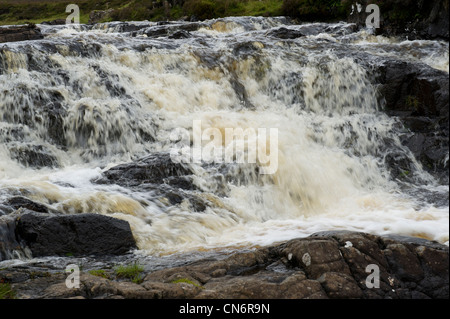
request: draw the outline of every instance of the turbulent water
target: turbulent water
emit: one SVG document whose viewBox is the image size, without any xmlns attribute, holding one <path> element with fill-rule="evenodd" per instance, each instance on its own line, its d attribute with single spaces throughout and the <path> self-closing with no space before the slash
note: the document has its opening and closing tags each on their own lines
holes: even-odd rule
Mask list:
<svg viewBox="0 0 450 319">
<path fill-rule="evenodd" d="M 67 214 L 90 212 L 108 215 L 129 221 L 141 254 L 155 255 L 270 244 L 324 230 L 348 229 L 378 234 L 394 233 L 426 238 L 449 244 L 449 207 L 435 198 L 448 198 L 448 185 L 442 185 L 425 171 L 399 139 L 404 130 L 395 117 L 389 117 L 380 111 L 383 105 L 370 72 L 349 56 L 356 51 L 418 63 L 448 72 L 448 43 L 436 41 L 406 41 L 375 36 L 365 31 L 356 31 L 351 23 L 290 25 L 284 18 L 228 18 L 197 23 L 158 24 L 143 22 L 131 24 L 115 23 L 73 26 L 39 26 L 45 35 L 43 40 L 2 44 L 0 49 L 0 201 L 19 194 Z M 201 121 L 201 129 L 214 128 L 223 133 L 227 129 L 277 129 L 277 170 L 272 174 L 258 174 L 263 163 L 185 163 L 192 172 L 193 187 L 182 191 L 185 196 L 181 202 L 173 203 L 160 193 L 147 187 L 130 187 L 95 182 L 110 168 L 153 154 L 168 154 L 177 144 L 171 137 L 177 128 L 193 132 L 194 121 Z M 407 182 L 393 178 L 385 159 L 391 154 L 400 154 L 411 164 Z M 206 204 L 203 210 L 194 209 L 188 198 L 199 198 Z M 306 35 L 289 39 L 279 35 L 286 30 Z M 267 154 L 272 143 L 267 134 L 263 149 Z M 223 150 L 230 146 L 224 139 L 215 146 Z"/>
</svg>

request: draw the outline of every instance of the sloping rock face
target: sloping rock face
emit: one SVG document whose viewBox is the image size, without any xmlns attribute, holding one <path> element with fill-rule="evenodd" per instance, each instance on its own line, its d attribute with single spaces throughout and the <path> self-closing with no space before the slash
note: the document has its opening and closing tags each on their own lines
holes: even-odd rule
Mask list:
<svg viewBox="0 0 450 319">
<path fill-rule="evenodd" d="M 408 147 L 424 167 L 428 171 L 441 179 L 443 183 L 448 183 L 448 154 L 449 132 L 449 78 L 446 72 L 429 68 L 424 66 L 396 61 L 388 60 L 378 69 L 380 88 L 380 92 L 385 100 L 385 112 L 391 116 L 396 116 L 400 118 L 404 127 L 412 133 L 402 137 L 403 144 Z"/>
<path fill-rule="evenodd" d="M 379 6 L 380 10 L 380 28 L 375 31 L 380 34 L 391 36 L 396 35 L 407 37 L 411 40 L 418 39 L 441 39 L 449 41 L 449 0 L 415 1 L 411 0 L 393 1 L 374 1 L 362 0 L 360 1 L 351 1 L 354 9 L 349 15 L 347 19 L 348 22 L 354 22 L 360 26 L 365 27 L 367 18 L 373 11 L 366 12 L 366 7 L 370 4 L 375 4 Z"/>
<path fill-rule="evenodd" d="M 111 269 L 105 269 L 102 277 L 93 276 L 91 272 L 82 273 L 80 277 L 80 287 L 68 289 L 65 285 L 65 276 L 60 273 L 41 275 L 31 279 L 30 270 L 23 267 L 19 269 L 11 268 L 0 272 L 0 279 L 11 282 L 18 298 L 73 298 L 180 299 L 220 299 L 224 298 L 243 299 L 380 299 L 444 299 L 449 297 L 448 247 L 434 242 L 416 238 L 398 236 L 382 237 L 364 233 L 345 231 L 315 233 L 310 237 L 291 240 L 282 244 L 249 251 L 237 252 L 224 259 L 203 259 L 184 266 L 144 272 L 139 282 L 117 279 Z"/>
<path fill-rule="evenodd" d="M 25 26 L 20 26 L 0 27 L 0 43 L 7 42 L 15 42 L 29 40 L 33 40 L 42 39 L 43 35 L 41 33 L 39 28 L 37 28 L 33 25 L 29 25 Z"/>
</svg>

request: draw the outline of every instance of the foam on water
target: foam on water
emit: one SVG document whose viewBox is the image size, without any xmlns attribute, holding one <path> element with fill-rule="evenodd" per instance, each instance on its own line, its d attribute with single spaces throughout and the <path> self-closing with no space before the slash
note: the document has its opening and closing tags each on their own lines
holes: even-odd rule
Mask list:
<svg viewBox="0 0 450 319">
<path fill-rule="evenodd" d="M 398 139 L 397 120 L 379 111 L 377 93 L 366 70 L 349 58 L 339 58 L 333 50 L 320 47 L 320 43 L 330 41 L 337 45 L 348 40 L 324 32 L 289 42 L 276 41 L 262 36 L 266 30 L 282 26 L 282 20 L 236 18 L 230 21 L 209 21 L 209 26 L 195 32 L 195 38 L 173 42 L 174 46 L 162 47 L 164 39 L 148 40 L 151 45 L 142 50 L 131 49 L 140 39 L 117 33 L 114 25 L 80 30 L 62 28 L 46 29 L 55 45 L 49 52 L 37 42 L 32 44 L 32 59 L 44 61 L 39 69 L 30 67 L 29 55 L 22 53 L 25 48 L 15 45 L 3 52 L 5 73 L 0 75 L 0 117 L 2 126 L 15 125 L 25 131 L 15 142 L 39 144 L 58 161 L 58 168 L 26 168 L 10 157 L 11 140 L 7 138 L 0 139 L 0 186 L 6 194 L 21 194 L 68 214 L 93 212 L 112 216 L 129 221 L 141 252 L 148 254 L 161 254 L 197 250 L 264 245 L 325 230 L 346 229 L 379 234 L 393 233 L 422 237 L 448 244 L 448 206 L 438 207 L 410 196 L 391 176 L 385 158 L 394 152 L 407 159 L 411 169 L 411 183 L 417 187 L 427 187 L 444 196 L 448 195 L 448 185 L 441 185 L 425 172 L 409 150 Z M 217 128 L 222 132 L 227 128 L 278 128 L 278 172 L 267 176 L 255 174 L 255 165 L 242 165 L 236 171 L 228 170 L 235 182 L 218 182 L 219 171 L 213 167 L 192 163 L 188 165 L 196 173 L 193 180 L 199 190 L 191 192 L 209 204 L 203 212 L 193 211 L 187 199 L 175 205 L 145 189 L 130 189 L 116 185 L 100 185 L 92 182 L 116 164 L 126 163 L 153 152 L 168 152 L 173 146 L 168 137 L 175 127 L 191 130 L 195 120 L 200 120 L 203 128 Z M 448 46 L 434 42 L 400 42 L 363 36 L 361 41 L 347 45 L 362 47 L 374 54 L 395 54 L 409 52 L 412 58 L 418 51 L 423 62 L 448 70 Z M 42 110 L 51 102 L 64 108 L 63 123 L 57 123 Z M 235 42 L 244 43 L 251 54 L 236 55 Z M 49 131 L 57 124 L 62 129 L 61 136 L 50 136 Z M 224 141 L 216 147 L 226 149 Z M 80 52 L 73 52 L 76 45 L 80 46 Z M 436 50 L 447 54 L 435 56 Z"/>
</svg>

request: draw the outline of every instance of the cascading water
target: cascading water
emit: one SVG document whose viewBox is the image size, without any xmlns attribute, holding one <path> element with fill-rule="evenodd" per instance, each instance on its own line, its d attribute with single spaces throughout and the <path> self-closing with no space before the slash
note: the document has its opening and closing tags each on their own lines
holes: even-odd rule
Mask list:
<svg viewBox="0 0 450 319">
<path fill-rule="evenodd" d="M 415 198 L 410 190 L 432 190 L 438 196 L 448 197 L 448 185 L 441 185 L 425 171 L 407 148 L 399 141 L 400 121 L 381 112 L 382 102 L 368 70 L 346 54 L 353 50 L 413 61 L 418 57 L 431 66 L 448 72 L 448 44 L 435 41 L 402 42 L 354 31 L 351 24 L 288 25 L 284 18 L 230 18 L 199 23 L 178 23 L 161 25 L 150 23 L 123 24 L 111 23 L 92 26 L 40 26 L 46 37 L 38 41 L 2 44 L 0 50 L 0 199 L 20 195 L 67 214 L 89 212 L 109 215 L 129 221 L 141 252 L 145 254 L 158 254 L 230 247 L 250 247 L 308 235 L 320 230 L 347 229 L 379 234 L 394 233 L 423 237 L 448 244 L 449 207 Z M 202 129 L 213 128 L 223 132 L 228 128 L 278 128 L 278 160 L 276 173 L 267 175 L 258 174 L 261 164 L 217 163 L 185 163 L 191 173 L 193 188 L 180 190 L 182 200 L 172 201 L 157 189 L 141 185 L 131 187 L 118 183 L 96 183 L 109 169 L 149 155 L 168 154 L 175 145 L 170 136 L 177 128 L 192 132 L 194 121 L 201 121 Z M 392 153 L 406 159 L 410 169 L 407 182 L 394 179 L 386 160 Z M 305 36 L 287 40 L 278 34 L 286 30 L 302 32 Z M 204 206 L 196 210 L 194 198 Z M 224 149 L 228 146 L 223 141 L 216 147 Z"/>
</svg>

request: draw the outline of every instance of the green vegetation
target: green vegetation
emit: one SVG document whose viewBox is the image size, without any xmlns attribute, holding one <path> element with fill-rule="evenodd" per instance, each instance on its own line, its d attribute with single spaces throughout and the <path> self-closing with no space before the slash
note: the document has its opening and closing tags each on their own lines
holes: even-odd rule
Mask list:
<svg viewBox="0 0 450 319">
<path fill-rule="evenodd" d="M 122 21 L 138 21 L 147 20 L 151 21 L 172 20 L 194 16 L 200 20 L 231 16 L 279 16 L 283 15 L 303 18 L 308 17 L 312 18 L 336 12 L 340 13 L 344 8 L 341 1 L 333 0 L 210 0 L 124 0 L 44 0 L 40 1 L 34 0 L 0 0 L 0 25 L 12 24 L 39 23 L 61 19 L 66 19 L 69 14 L 65 12 L 66 6 L 71 3 L 77 4 L 80 9 L 80 23 L 89 23 L 89 16 L 92 11 L 111 11 L 97 22 Z"/>
<path fill-rule="evenodd" d="M 106 271 L 102 269 L 97 269 L 99 270 L 90 270 L 88 273 L 95 276 L 107 279 L 110 279 L 110 277 L 108 273 L 106 273 Z"/>
<path fill-rule="evenodd" d="M 10 284 L 8 283 L 0 283 L 0 300 L 5 299 L 14 299 L 16 298 L 16 294 L 12 289 Z"/>
<path fill-rule="evenodd" d="M 418 111 L 419 109 L 420 102 L 419 101 L 415 96 L 408 95 L 405 100 L 405 103 L 408 108 L 415 111 Z"/>
<path fill-rule="evenodd" d="M 202 288 L 205 288 L 200 285 L 186 278 L 182 278 L 175 280 L 170 283 L 185 283 L 204 289 Z"/>
<path fill-rule="evenodd" d="M 347 0 L 339 1 L 341 0 L 284 0 L 282 8 L 283 14 L 294 18 L 298 18 L 303 21 L 321 20 L 322 21 L 333 20 L 345 18 L 350 11 L 351 1 Z"/>
<path fill-rule="evenodd" d="M 117 277 L 120 278 L 124 278 L 131 279 L 132 282 L 136 283 L 140 283 L 144 280 L 143 279 L 142 273 L 144 269 L 143 266 L 142 266 L 135 263 L 133 264 L 124 266 L 122 265 L 115 268 L 115 272 Z"/>
</svg>

